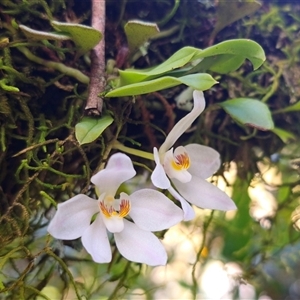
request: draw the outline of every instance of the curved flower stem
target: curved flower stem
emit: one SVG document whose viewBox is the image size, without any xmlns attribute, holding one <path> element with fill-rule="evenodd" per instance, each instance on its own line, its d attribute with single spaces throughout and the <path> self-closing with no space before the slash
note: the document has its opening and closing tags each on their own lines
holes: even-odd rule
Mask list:
<svg viewBox="0 0 300 300">
<path fill-rule="evenodd" d="M 115 140 L 113 143 L 112 147 L 115 149 L 117 149 L 126 153 L 141 157 L 150 160 L 154 160 L 153 154 L 145 151 L 135 149 L 125 146 L 119 142 Z"/>
<path fill-rule="evenodd" d="M 102 38 L 98 45 L 97 44 L 91 52 L 91 67 L 90 82 L 88 90 L 88 97 L 86 105 L 85 110 L 88 115 L 100 115 L 102 111 L 103 101 L 102 97 L 97 96 L 105 90 L 106 83 L 105 72 L 105 4 L 106 6 L 105 0 L 100 1 L 98 0 L 92 0 L 92 27 L 98 30 L 102 33 Z"/>
<path fill-rule="evenodd" d="M 198 252 L 197 253 L 195 263 L 193 264 L 192 271 L 192 277 L 193 285 L 192 287 L 193 299 L 196 299 L 198 290 L 198 278 L 195 273 L 196 273 L 196 266 L 199 261 L 205 247 L 206 239 L 207 235 L 207 231 L 210 224 L 213 219 L 214 214 L 214 210 L 212 210 L 210 215 L 208 219 L 203 225 L 203 236 L 201 245 Z"/>
<path fill-rule="evenodd" d="M 77 287 L 74 279 L 72 274 L 69 270 L 67 266 L 63 260 L 54 253 L 52 251 L 50 248 L 46 248 L 45 250 L 45 254 L 46 253 L 57 261 L 63 269 L 68 275 L 71 282 L 74 288 L 74 290 L 78 299 L 80 300 L 81 298 L 79 291 Z"/>
</svg>

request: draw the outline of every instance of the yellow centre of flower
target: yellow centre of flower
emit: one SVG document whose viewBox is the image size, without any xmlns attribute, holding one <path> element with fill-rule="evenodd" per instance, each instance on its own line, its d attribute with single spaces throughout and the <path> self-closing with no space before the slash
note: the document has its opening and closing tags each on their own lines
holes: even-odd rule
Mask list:
<svg viewBox="0 0 300 300">
<path fill-rule="evenodd" d="M 187 153 L 185 152 L 182 154 L 178 154 L 180 155 L 175 156 L 174 160 L 172 160 L 172 167 L 176 170 L 178 171 L 183 170 L 187 170 L 190 166 L 190 159 Z"/>
<path fill-rule="evenodd" d="M 117 210 L 112 206 L 113 202 L 111 198 L 107 199 L 106 197 L 105 201 L 101 201 L 99 205 L 101 211 L 105 217 L 109 218 L 113 216 L 117 216 L 123 218 L 129 214 L 131 206 L 130 203 L 130 201 L 126 199 L 122 199 L 119 208 L 119 210 Z M 107 202 L 112 202 L 108 204 L 107 203 Z"/>
</svg>

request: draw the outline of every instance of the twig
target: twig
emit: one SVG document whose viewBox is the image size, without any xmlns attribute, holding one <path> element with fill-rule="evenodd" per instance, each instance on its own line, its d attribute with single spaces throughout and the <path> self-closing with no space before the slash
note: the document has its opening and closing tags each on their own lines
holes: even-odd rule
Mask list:
<svg viewBox="0 0 300 300">
<path fill-rule="evenodd" d="M 86 106 L 85 110 L 88 115 L 100 115 L 102 111 L 103 102 L 102 98 L 97 95 L 104 91 L 106 85 L 105 70 L 105 12 L 105 0 L 92 0 L 92 27 L 98 30 L 102 33 L 103 37 L 99 44 L 95 46 L 91 53 L 91 69 L 90 82 L 88 92 L 88 97 Z"/>
<path fill-rule="evenodd" d="M 16 157 L 22 154 L 32 150 L 39 147 L 43 146 L 47 144 L 54 143 L 59 141 L 59 139 L 55 138 L 56 139 L 51 139 L 37 144 L 31 145 L 31 146 L 24 149 L 13 155 L 12 157 Z"/>
<path fill-rule="evenodd" d="M 211 223 L 213 219 L 214 213 L 216 211 L 212 210 L 210 215 L 208 219 L 203 225 L 203 233 L 202 242 L 198 252 L 197 253 L 195 262 L 192 267 L 192 279 L 193 283 L 192 287 L 193 299 L 196 299 L 197 295 L 198 287 L 198 278 L 196 275 L 196 267 L 198 263 L 200 260 L 201 254 L 202 254 L 205 247 L 207 237 L 208 229 L 208 228 Z"/>
</svg>

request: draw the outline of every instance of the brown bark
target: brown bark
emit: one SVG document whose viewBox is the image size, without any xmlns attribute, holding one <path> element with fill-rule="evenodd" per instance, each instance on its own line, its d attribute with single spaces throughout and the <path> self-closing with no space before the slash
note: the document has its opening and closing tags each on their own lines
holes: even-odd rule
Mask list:
<svg viewBox="0 0 300 300">
<path fill-rule="evenodd" d="M 88 91 L 88 97 L 85 109 L 86 114 L 91 115 L 100 115 L 102 111 L 103 99 L 98 95 L 105 90 L 106 83 L 105 68 L 105 0 L 92 0 L 92 27 L 100 31 L 103 36 L 101 41 L 96 45 L 92 51 L 91 56 L 91 68 L 90 81 Z"/>
</svg>

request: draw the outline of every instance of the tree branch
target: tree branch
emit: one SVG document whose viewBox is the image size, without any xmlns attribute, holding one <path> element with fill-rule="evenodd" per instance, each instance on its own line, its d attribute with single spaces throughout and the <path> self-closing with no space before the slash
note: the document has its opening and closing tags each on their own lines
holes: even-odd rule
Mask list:
<svg viewBox="0 0 300 300">
<path fill-rule="evenodd" d="M 105 90 L 106 83 L 105 68 L 105 0 L 92 0 L 92 27 L 98 30 L 102 33 L 103 37 L 99 44 L 94 47 L 91 54 L 91 69 L 90 82 L 88 90 L 88 97 L 85 109 L 87 115 L 100 115 L 102 111 L 103 99 L 100 97 L 98 95 Z"/>
</svg>

